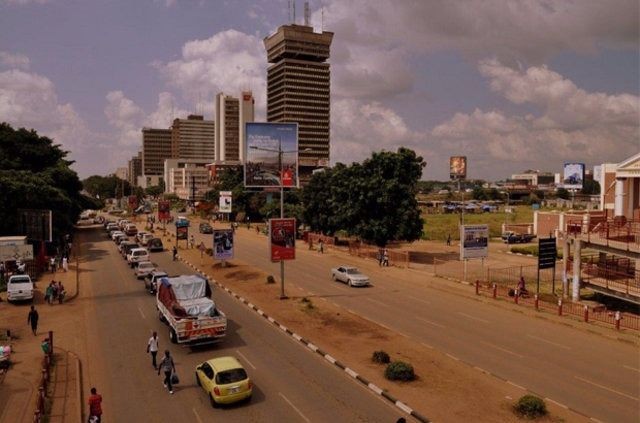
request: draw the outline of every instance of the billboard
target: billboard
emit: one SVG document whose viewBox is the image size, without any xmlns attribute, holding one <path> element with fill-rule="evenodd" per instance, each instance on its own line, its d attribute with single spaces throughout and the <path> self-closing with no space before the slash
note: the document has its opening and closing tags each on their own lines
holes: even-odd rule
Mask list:
<svg viewBox="0 0 640 423">
<path fill-rule="evenodd" d="M 246 157 L 244 169 L 245 187 L 298 187 L 298 123 L 263 123 L 247 122 L 246 127 Z"/>
<path fill-rule="evenodd" d="M 467 175 L 467 156 L 451 156 L 450 159 L 450 179 L 465 179 Z"/>
<path fill-rule="evenodd" d="M 176 239 L 181 240 L 187 240 L 188 238 L 188 226 L 176 226 Z"/>
<path fill-rule="evenodd" d="M 460 260 L 463 260 L 471 258 L 483 258 L 488 256 L 489 229 L 488 225 L 460 225 Z"/>
<path fill-rule="evenodd" d="M 213 244 L 214 258 L 218 260 L 224 260 L 233 258 L 234 254 L 233 243 L 233 229 L 215 229 L 213 235 Z"/>
<path fill-rule="evenodd" d="M 578 190 L 582 189 L 583 185 L 585 171 L 585 167 L 584 163 L 565 163 L 563 170 L 563 184 L 562 184 L 565 189 L 573 189 Z"/>
<path fill-rule="evenodd" d="M 295 218 L 278 218 L 278 219 L 269 219 L 269 231 L 270 251 L 271 261 L 291 260 L 295 259 L 295 246 L 296 224 Z"/>
<path fill-rule="evenodd" d="M 34 260 L 34 246 L 29 244 L 25 245 L 0 245 L 0 262 L 18 260 L 25 261 Z"/>
<path fill-rule="evenodd" d="M 164 201 L 158 201 L 158 220 L 161 221 L 166 221 L 170 220 L 171 216 L 170 211 L 170 201 L 166 201 L 162 200 Z"/>
<path fill-rule="evenodd" d="M 232 211 L 232 192 L 230 191 L 220 191 L 219 198 L 219 209 L 218 211 L 222 213 L 231 213 Z"/>
<path fill-rule="evenodd" d="M 132 195 L 128 197 L 128 206 L 130 210 L 135 210 L 138 206 L 138 200 L 137 196 L 133 195 Z"/>
</svg>

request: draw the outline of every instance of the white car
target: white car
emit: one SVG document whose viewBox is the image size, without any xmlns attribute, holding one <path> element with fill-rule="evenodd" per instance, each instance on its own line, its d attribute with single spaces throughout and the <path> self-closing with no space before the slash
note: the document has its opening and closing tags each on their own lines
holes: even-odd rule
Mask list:
<svg viewBox="0 0 640 423">
<path fill-rule="evenodd" d="M 332 269 L 332 279 L 346 283 L 349 286 L 366 286 L 370 285 L 369 277 L 361 273 L 356 267 L 350 266 L 340 266 L 340 267 Z"/>
<path fill-rule="evenodd" d="M 10 302 L 14 301 L 27 300 L 32 301 L 34 297 L 34 285 L 29 275 L 23 274 L 25 275 L 14 275 L 9 278 L 7 285 L 7 301 Z"/>
<path fill-rule="evenodd" d="M 154 235 L 150 233 L 145 233 L 140 239 L 140 243 L 145 246 L 148 245 L 149 241 L 154 238 Z"/>
<path fill-rule="evenodd" d="M 156 265 L 153 263 L 149 261 L 141 261 L 143 262 L 139 262 L 134 272 L 137 278 L 138 279 L 142 279 L 148 275 L 152 272 L 156 270 Z"/>
<path fill-rule="evenodd" d="M 129 265 L 133 268 L 139 263 L 145 261 L 150 261 L 149 252 L 144 248 L 135 248 L 130 250 L 129 254 L 127 256 L 127 261 Z"/>
<path fill-rule="evenodd" d="M 124 232 L 120 231 L 115 231 L 111 233 L 111 239 L 115 241 L 119 236 L 126 236 L 126 234 Z"/>
</svg>

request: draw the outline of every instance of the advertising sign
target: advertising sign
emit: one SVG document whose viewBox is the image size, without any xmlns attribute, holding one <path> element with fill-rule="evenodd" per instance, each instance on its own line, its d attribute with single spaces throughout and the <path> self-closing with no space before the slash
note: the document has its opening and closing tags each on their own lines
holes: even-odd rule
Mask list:
<svg viewBox="0 0 640 423">
<path fill-rule="evenodd" d="M 34 256 L 34 251 L 33 245 L 0 245 L 0 262 L 17 260 L 26 261 L 33 260 Z"/>
<path fill-rule="evenodd" d="M 220 191 L 219 200 L 219 212 L 224 213 L 231 213 L 232 211 L 232 192 L 230 191 Z"/>
<path fill-rule="evenodd" d="M 244 169 L 245 187 L 298 187 L 298 123 L 261 123 L 247 122 L 246 127 L 246 157 Z"/>
<path fill-rule="evenodd" d="M 450 179 L 465 179 L 467 175 L 467 156 L 451 156 L 450 159 Z"/>
<path fill-rule="evenodd" d="M 585 171 L 585 167 L 584 163 L 565 163 L 563 170 L 563 187 L 566 189 L 573 189 L 578 190 L 582 189 L 583 185 Z"/>
<path fill-rule="evenodd" d="M 556 238 L 551 237 L 546 239 L 539 239 L 538 269 L 554 268 L 555 266 L 557 254 L 557 249 Z"/>
<path fill-rule="evenodd" d="M 134 210 L 138 207 L 138 200 L 137 196 L 133 195 L 132 195 L 128 197 L 128 205 L 129 209 Z"/>
<path fill-rule="evenodd" d="M 269 219 L 269 229 L 270 253 L 272 261 L 291 260 L 295 259 L 295 245 L 296 223 L 295 218 L 278 218 L 278 219 Z"/>
<path fill-rule="evenodd" d="M 225 260 L 233 258 L 234 254 L 233 243 L 233 229 L 215 229 L 213 235 L 213 244 L 214 258 L 218 260 Z"/>
<path fill-rule="evenodd" d="M 187 240 L 188 238 L 188 226 L 176 226 L 176 238 L 179 240 Z"/>
<path fill-rule="evenodd" d="M 158 220 L 161 221 L 166 221 L 170 220 L 171 216 L 170 211 L 170 201 L 166 201 L 162 200 L 164 201 L 158 201 Z"/>
<path fill-rule="evenodd" d="M 488 251 L 489 229 L 488 225 L 462 225 L 460 228 L 460 237 L 461 241 L 460 246 L 460 260 L 463 260 L 471 258 L 483 258 L 488 256 Z"/>
</svg>

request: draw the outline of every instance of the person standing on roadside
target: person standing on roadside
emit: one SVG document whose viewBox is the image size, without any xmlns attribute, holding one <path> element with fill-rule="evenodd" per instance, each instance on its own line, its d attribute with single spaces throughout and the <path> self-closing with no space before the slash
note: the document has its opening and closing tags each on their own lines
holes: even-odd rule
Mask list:
<svg viewBox="0 0 640 423">
<path fill-rule="evenodd" d="M 173 256 L 173 261 L 176 261 L 177 255 L 177 250 L 176 246 L 173 246 L 172 252 Z"/>
<path fill-rule="evenodd" d="M 89 422 L 101 423 L 102 408 L 101 410 L 102 396 L 96 392 L 98 391 L 93 386 L 90 390 L 91 394 L 88 400 L 89 408 Z"/>
<path fill-rule="evenodd" d="M 324 244 L 322 240 L 320 240 L 319 243 L 319 251 L 322 255 L 324 251 Z"/>
<path fill-rule="evenodd" d="M 62 260 L 62 267 L 65 273 L 66 272 L 68 271 L 68 259 L 65 255 Z"/>
<path fill-rule="evenodd" d="M 152 358 L 152 364 L 155 370 L 156 368 L 157 370 L 157 364 L 156 359 L 159 345 L 159 341 L 156 330 L 154 331 L 151 337 L 148 341 L 147 349 L 147 353 L 150 353 Z"/>
<path fill-rule="evenodd" d="M 451 234 L 448 234 L 447 238 L 446 243 L 447 246 L 451 246 Z"/>
<path fill-rule="evenodd" d="M 383 266 L 389 267 L 389 259 L 388 250 L 385 248 L 383 252 Z"/>
<path fill-rule="evenodd" d="M 171 377 L 175 370 L 175 365 L 171 356 L 169 350 L 165 350 L 165 355 L 160 364 L 158 368 L 158 375 L 160 375 L 160 372 L 163 371 L 165 377 L 163 382 L 164 386 L 168 388 L 170 394 L 174 393 L 172 388 Z"/>
<path fill-rule="evenodd" d="M 30 324 L 34 337 L 37 333 L 37 329 L 39 317 L 39 315 L 37 311 L 33 305 L 32 305 L 30 309 L 30 311 L 28 315 L 28 324 Z"/>
<path fill-rule="evenodd" d="M 55 273 L 56 271 L 56 261 L 55 257 L 51 257 L 50 260 L 50 267 L 51 273 Z"/>
</svg>

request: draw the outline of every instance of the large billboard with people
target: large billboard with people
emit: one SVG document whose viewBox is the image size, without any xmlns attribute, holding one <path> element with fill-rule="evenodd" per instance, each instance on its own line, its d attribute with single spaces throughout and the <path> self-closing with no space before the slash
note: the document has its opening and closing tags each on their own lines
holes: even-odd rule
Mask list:
<svg viewBox="0 0 640 423">
<path fill-rule="evenodd" d="M 226 260 L 234 258 L 233 239 L 233 229 L 215 229 L 213 235 L 213 246 L 214 258 L 218 260 Z"/>
<path fill-rule="evenodd" d="M 290 260 L 295 259 L 295 246 L 296 224 L 295 218 L 278 218 L 278 219 L 269 219 L 269 229 L 270 253 L 272 261 Z"/>
<path fill-rule="evenodd" d="M 460 260 L 463 260 L 471 258 L 483 258 L 488 256 L 489 227 L 486 225 L 460 225 Z"/>
<path fill-rule="evenodd" d="M 246 127 L 246 157 L 244 169 L 245 187 L 298 187 L 298 123 L 265 123 L 247 122 Z"/>
<path fill-rule="evenodd" d="M 565 189 L 571 189 L 578 190 L 582 189 L 583 185 L 585 170 L 585 163 L 565 163 L 563 170 L 563 184 L 562 184 Z"/>
</svg>

